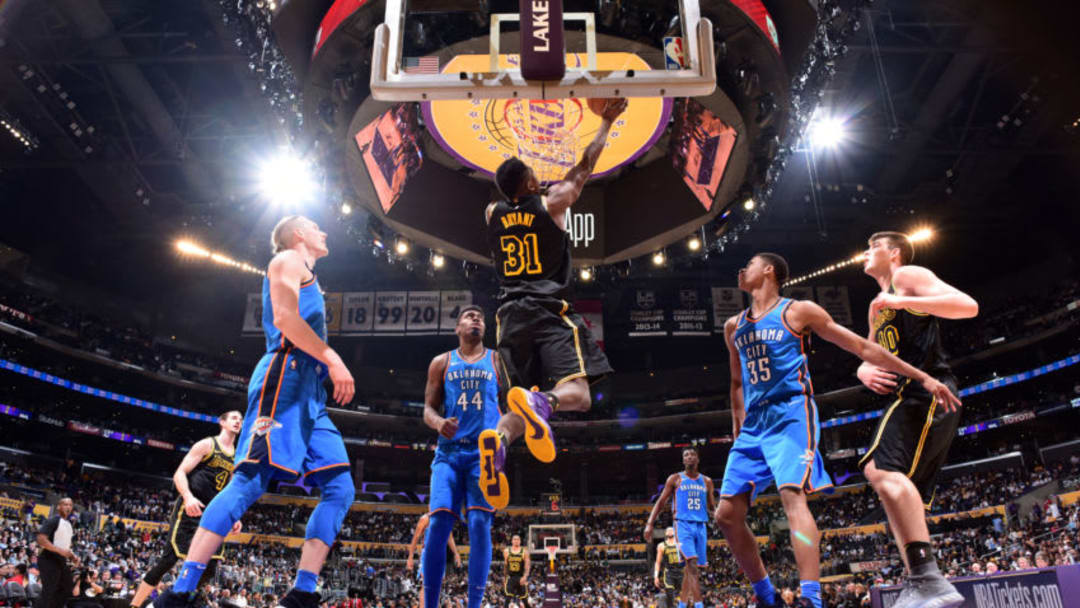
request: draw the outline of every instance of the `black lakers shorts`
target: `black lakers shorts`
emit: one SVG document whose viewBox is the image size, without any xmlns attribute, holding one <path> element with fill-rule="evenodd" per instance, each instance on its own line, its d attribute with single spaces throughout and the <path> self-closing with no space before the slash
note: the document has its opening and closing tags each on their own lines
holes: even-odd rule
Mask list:
<svg viewBox="0 0 1080 608">
<path fill-rule="evenodd" d="M 508 597 L 522 599 L 526 598 L 527 594 L 525 587 L 520 580 L 520 574 L 512 574 L 508 575 L 504 584 L 504 594 Z"/>
<path fill-rule="evenodd" d="M 684 571 L 681 569 L 668 568 L 663 572 L 661 580 L 662 585 L 665 590 L 669 590 L 680 591 L 683 581 Z"/>
<path fill-rule="evenodd" d="M 183 510 L 183 500 L 178 498 L 175 503 L 171 514 L 168 540 L 175 555 L 181 559 L 185 559 L 193 537 L 199 526 L 200 517 L 190 517 Z M 224 558 L 224 542 L 217 554 L 213 555 L 211 559 L 220 560 Z"/>
<path fill-rule="evenodd" d="M 872 460 L 878 469 L 903 473 L 910 478 L 920 493 L 927 510 L 932 504 L 938 474 L 946 459 L 950 445 L 956 436 L 961 414 L 961 409 L 950 412 L 911 380 L 900 389 L 898 397 L 887 409 L 879 423 L 870 448 L 860 461 L 860 468 Z M 957 384 L 955 378 L 940 378 L 953 393 L 957 393 Z"/>
<path fill-rule="evenodd" d="M 593 338 L 583 318 L 564 300 L 544 297 L 526 296 L 505 302 L 496 312 L 496 336 L 498 351 L 512 385 L 525 387 L 538 386 L 544 391 L 559 384 L 579 378 L 594 382 L 613 371 L 606 357 Z"/>
</svg>

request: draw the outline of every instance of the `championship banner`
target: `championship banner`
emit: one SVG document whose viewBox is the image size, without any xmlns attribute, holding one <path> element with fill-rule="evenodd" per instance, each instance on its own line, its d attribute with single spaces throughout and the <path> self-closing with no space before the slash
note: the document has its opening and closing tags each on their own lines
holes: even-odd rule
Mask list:
<svg viewBox="0 0 1080 608">
<path fill-rule="evenodd" d="M 373 328 L 374 311 L 374 292 L 349 292 L 342 295 L 341 333 L 345 335 L 362 334 L 370 333 Z"/>
<path fill-rule="evenodd" d="M 835 287 L 817 287 L 817 301 L 832 317 L 836 322 L 849 328 L 853 326 L 853 318 L 847 286 L 837 286 Z"/>
<path fill-rule="evenodd" d="M 637 289 L 631 302 L 629 314 L 630 327 L 629 336 L 635 337 L 669 336 L 670 332 L 667 327 L 665 309 L 662 303 L 660 292 L 653 289 Z"/>
<path fill-rule="evenodd" d="M 242 334 L 258 334 L 262 332 L 262 295 L 259 293 L 248 293 L 247 298 L 246 306 L 242 330 Z"/>
<path fill-rule="evenodd" d="M 440 295 L 438 291 L 425 291 L 421 292 L 408 292 L 406 331 L 411 334 L 422 335 L 432 335 L 438 333 L 439 323 Z"/>
<path fill-rule="evenodd" d="M 1005 572 L 989 576 L 970 577 L 950 580 L 965 600 L 963 607 L 971 608 L 1080 608 L 1080 565 L 1071 565 L 1014 572 Z M 872 608 L 891 608 L 896 602 L 902 590 L 899 586 L 889 587 L 875 587 L 871 589 Z"/>
<path fill-rule="evenodd" d="M 713 329 L 714 333 L 722 334 L 724 330 L 724 325 L 727 319 L 737 315 L 746 307 L 743 292 L 736 287 L 712 287 Z"/>
<path fill-rule="evenodd" d="M 579 300 L 573 305 L 576 312 L 581 315 L 593 338 L 602 350 L 604 347 L 603 309 L 602 300 Z"/>
<path fill-rule="evenodd" d="M 671 335 L 680 336 L 711 336 L 713 329 L 709 316 L 709 294 L 706 288 L 685 287 L 679 289 L 672 313 L 673 330 Z"/>
<path fill-rule="evenodd" d="M 795 300 L 803 300 L 814 301 L 813 288 L 808 286 L 795 286 L 793 287 L 786 287 L 781 290 L 783 296 Z"/>
<path fill-rule="evenodd" d="M 339 292 L 324 294 L 325 306 L 325 321 L 328 334 L 340 334 L 341 324 L 343 294 Z"/>
<path fill-rule="evenodd" d="M 465 290 L 460 291 L 445 291 L 441 292 L 441 310 L 439 316 L 439 333 L 444 334 L 453 334 L 458 317 L 462 308 L 473 303 L 473 297 L 472 292 Z"/>
</svg>

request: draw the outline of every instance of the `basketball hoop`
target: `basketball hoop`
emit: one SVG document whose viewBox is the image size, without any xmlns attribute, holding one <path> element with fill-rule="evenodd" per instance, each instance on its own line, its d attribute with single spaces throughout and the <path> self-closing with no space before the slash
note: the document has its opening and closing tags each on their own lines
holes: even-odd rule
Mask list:
<svg viewBox="0 0 1080 608">
<path fill-rule="evenodd" d="M 555 572 L 556 557 L 558 550 L 558 546 L 553 545 L 543 547 L 548 555 L 550 571 Z"/>
<path fill-rule="evenodd" d="M 584 106 L 578 98 L 535 100 L 512 99 L 507 101 L 504 107 L 505 120 L 516 142 L 517 157 L 532 169 L 543 186 L 561 181 L 577 160 L 577 140 L 576 131 L 583 118 Z"/>
</svg>

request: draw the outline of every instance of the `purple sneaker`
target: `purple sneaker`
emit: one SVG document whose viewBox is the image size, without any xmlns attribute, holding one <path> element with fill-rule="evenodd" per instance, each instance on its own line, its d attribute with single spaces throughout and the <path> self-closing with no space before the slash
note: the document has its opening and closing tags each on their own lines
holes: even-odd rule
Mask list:
<svg viewBox="0 0 1080 608">
<path fill-rule="evenodd" d="M 557 449 L 553 432 L 547 421 L 552 413 L 552 407 L 545 394 L 537 391 L 528 391 L 520 387 L 512 387 L 508 393 L 507 400 L 510 410 L 522 417 L 526 424 L 525 436 L 527 447 L 535 458 L 541 462 L 549 463 L 555 460 L 557 453 Z"/>
<path fill-rule="evenodd" d="M 495 509 L 502 509 L 506 507 L 509 501 L 509 487 L 507 478 L 504 472 L 506 456 L 506 447 L 500 434 L 492 428 L 481 432 L 478 438 L 478 446 L 480 457 L 480 474 L 478 483 L 482 493 L 491 507 Z"/>
</svg>

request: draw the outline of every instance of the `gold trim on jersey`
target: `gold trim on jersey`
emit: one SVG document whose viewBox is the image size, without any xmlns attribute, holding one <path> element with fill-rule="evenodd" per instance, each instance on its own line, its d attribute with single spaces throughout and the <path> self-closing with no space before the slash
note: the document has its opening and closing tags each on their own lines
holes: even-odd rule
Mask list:
<svg viewBox="0 0 1080 608">
<path fill-rule="evenodd" d="M 910 479 L 916 471 L 924 447 L 925 441 L 932 425 L 934 417 L 934 413 L 936 408 L 936 396 L 933 397 L 929 407 L 927 417 L 921 434 L 917 446 L 911 467 L 907 474 Z"/>
<path fill-rule="evenodd" d="M 568 326 L 572 329 L 576 354 L 579 362 L 580 371 L 562 378 L 556 382 L 556 387 L 562 384 L 582 377 L 587 377 L 587 373 L 580 343 L 579 328 L 565 313 L 569 308 L 569 303 L 563 299 L 563 307 L 559 315 Z"/>
<path fill-rule="evenodd" d="M 870 459 L 878 446 L 882 435 L 891 415 L 903 400 L 902 394 L 907 385 L 911 380 L 907 378 L 898 390 L 897 396 L 897 400 L 891 404 L 877 430 L 873 443 L 867 452 L 859 462 L 857 466 L 861 467 Z"/>
</svg>

